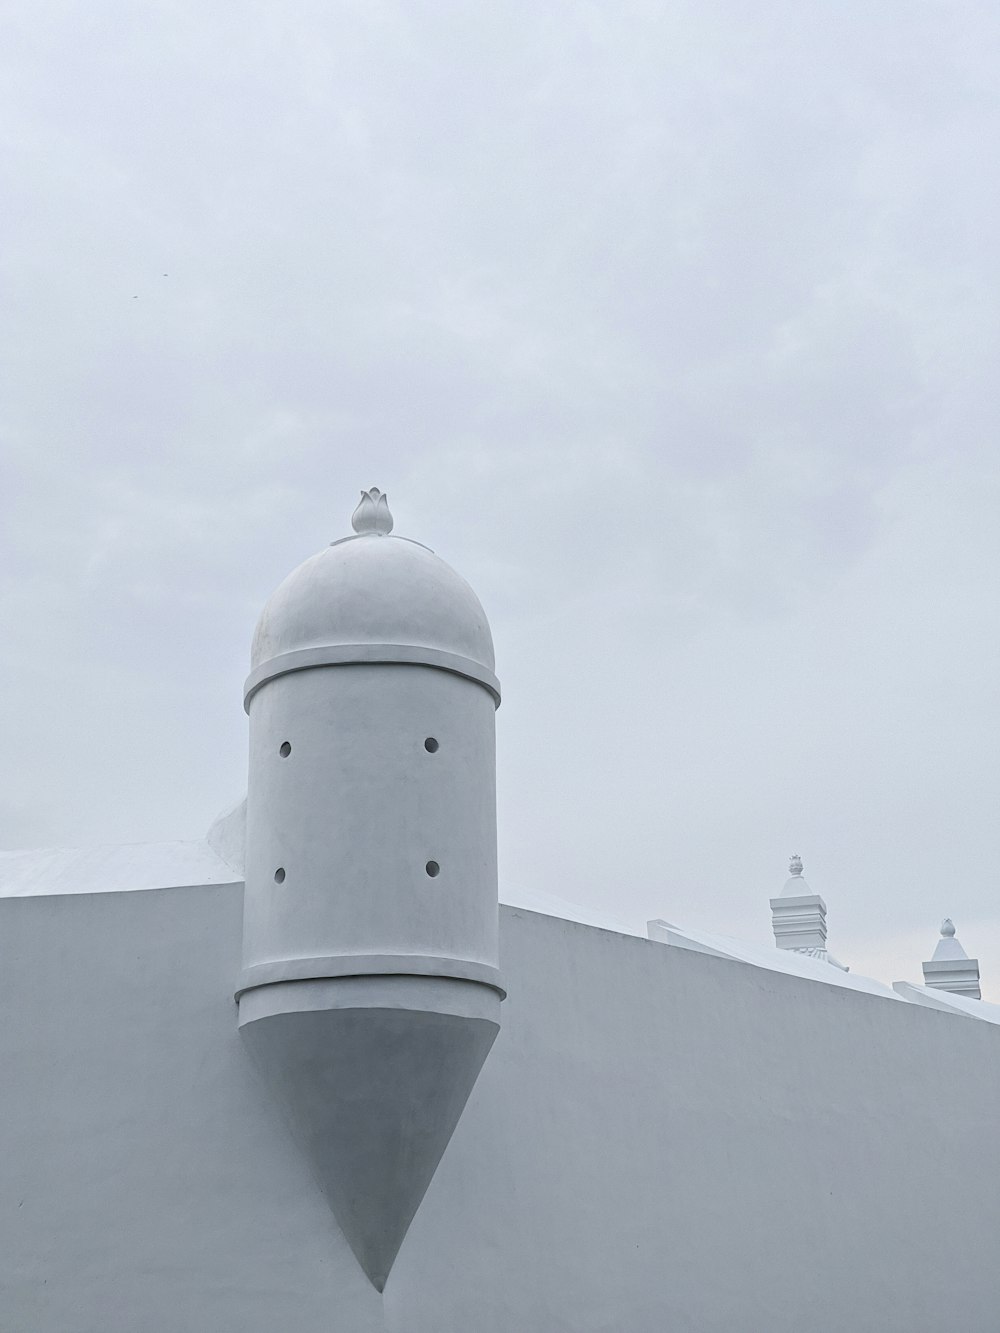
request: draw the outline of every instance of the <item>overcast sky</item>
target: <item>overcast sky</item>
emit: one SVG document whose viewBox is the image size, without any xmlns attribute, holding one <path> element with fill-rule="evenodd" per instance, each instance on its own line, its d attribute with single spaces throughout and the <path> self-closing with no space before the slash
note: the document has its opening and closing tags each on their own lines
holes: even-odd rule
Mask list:
<svg viewBox="0 0 1000 1333">
<path fill-rule="evenodd" d="M 858 972 L 916 981 L 946 913 L 983 967 L 986 997 L 1000 1001 L 998 790 L 1000 227 L 1000 11 L 995 0 L 806 5 L 800 0 L 345 2 L 8 3 L 0 27 L 2 132 L 2 565 L 0 846 L 194 839 L 245 790 L 246 724 L 241 695 L 253 625 L 264 600 L 290 569 L 348 527 L 361 486 L 387 489 L 399 532 L 429 544 L 474 584 L 492 621 L 504 701 L 498 717 L 501 885 L 549 891 L 637 923 L 653 916 L 763 942 L 792 851 L 828 904 L 831 948 Z"/>
</svg>

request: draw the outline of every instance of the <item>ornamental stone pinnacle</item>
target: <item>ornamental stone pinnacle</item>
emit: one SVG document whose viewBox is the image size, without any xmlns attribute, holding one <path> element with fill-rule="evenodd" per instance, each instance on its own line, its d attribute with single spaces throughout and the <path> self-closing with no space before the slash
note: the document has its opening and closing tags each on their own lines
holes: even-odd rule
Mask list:
<svg viewBox="0 0 1000 1333">
<path fill-rule="evenodd" d="M 375 486 L 366 491 L 362 491 L 360 501 L 352 516 L 352 526 L 358 535 L 388 535 L 392 530 L 394 525 L 387 501 L 387 495 Z"/>
<path fill-rule="evenodd" d="M 813 892 L 802 874 L 803 866 L 801 856 L 796 853 L 791 856 L 789 863 L 790 876 L 786 881 L 779 896 L 770 900 L 774 938 L 777 947 L 821 959 L 844 971 L 850 970 L 827 951 L 826 905 L 821 896 Z"/>
<path fill-rule="evenodd" d="M 951 918 L 944 918 L 940 928 L 940 936 L 931 959 L 922 964 L 925 986 L 981 1000 L 980 973 L 978 959 L 969 958 L 964 948 L 956 936 L 956 928 Z"/>
</svg>

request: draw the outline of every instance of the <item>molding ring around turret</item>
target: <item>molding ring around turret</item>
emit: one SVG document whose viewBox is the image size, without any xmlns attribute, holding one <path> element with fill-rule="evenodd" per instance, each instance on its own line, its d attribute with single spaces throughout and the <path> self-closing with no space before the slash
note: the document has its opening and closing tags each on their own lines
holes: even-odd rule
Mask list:
<svg viewBox="0 0 1000 1333">
<path fill-rule="evenodd" d="M 244 689 L 244 707 L 247 712 L 252 696 L 268 681 L 291 672 L 339 665 L 407 664 L 422 665 L 463 676 L 483 686 L 493 695 L 497 707 L 500 702 L 500 684 L 494 673 L 480 663 L 464 656 L 420 645 L 386 644 L 336 644 L 299 649 L 281 654 L 263 662 L 247 676 Z"/>
<path fill-rule="evenodd" d="M 490 987 L 499 993 L 501 1000 L 507 997 L 501 982 L 499 970 L 489 965 L 468 960 L 425 955 L 380 954 L 376 955 L 351 955 L 287 959 L 254 965 L 241 972 L 234 998 L 238 1001 L 245 992 L 258 987 L 294 981 L 307 981 L 354 977 L 395 976 L 422 976 L 474 982 Z"/>
</svg>

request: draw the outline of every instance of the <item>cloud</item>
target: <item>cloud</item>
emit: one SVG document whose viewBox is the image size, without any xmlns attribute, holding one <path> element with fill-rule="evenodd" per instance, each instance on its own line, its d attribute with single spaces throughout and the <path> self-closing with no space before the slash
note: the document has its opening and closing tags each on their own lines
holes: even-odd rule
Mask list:
<svg viewBox="0 0 1000 1333">
<path fill-rule="evenodd" d="M 360 486 L 387 488 L 400 530 L 428 542 L 476 585 L 492 617 L 506 699 L 499 717 L 502 870 L 511 880 L 633 917 L 668 915 L 726 933 L 767 934 L 767 904 L 792 849 L 801 850 L 829 902 L 834 951 L 895 959 L 951 913 L 993 940 L 989 868 L 996 863 L 996 466 L 998 337 L 995 160 L 1000 114 L 991 57 L 1000 20 L 987 4 L 809 10 L 799 6 L 425 6 L 420 15 L 388 1 L 336 7 L 154 5 L 142 19 L 58 4 L 14 5 L 2 44 L 7 134 L 3 452 L 6 777 L 0 781 L 0 841 L 61 842 L 194 837 L 239 793 L 245 760 L 241 687 L 252 626 L 267 594 L 298 561 L 345 531 Z"/>
</svg>

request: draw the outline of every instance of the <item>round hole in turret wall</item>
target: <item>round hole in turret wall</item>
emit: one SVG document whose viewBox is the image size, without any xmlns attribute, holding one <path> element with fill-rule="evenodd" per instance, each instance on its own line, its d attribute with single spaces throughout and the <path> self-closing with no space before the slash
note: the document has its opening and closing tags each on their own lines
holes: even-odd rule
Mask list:
<svg viewBox="0 0 1000 1333">
<path fill-rule="evenodd" d="M 427 752 L 434 753 L 439 749 L 439 743 L 437 739 L 433 737 L 427 737 L 424 742 L 424 747 Z"/>
<path fill-rule="evenodd" d="M 284 867 L 279 867 L 274 874 L 274 879 L 276 883 L 280 884 L 284 882 L 286 877 L 286 873 Z"/>
<path fill-rule="evenodd" d="M 425 869 L 428 877 L 436 877 L 440 872 L 440 866 L 436 861 L 431 860 L 426 863 Z"/>
<path fill-rule="evenodd" d="M 279 753 L 283 758 L 289 756 L 292 748 L 289 742 L 285 741 L 279 746 Z"/>
</svg>

